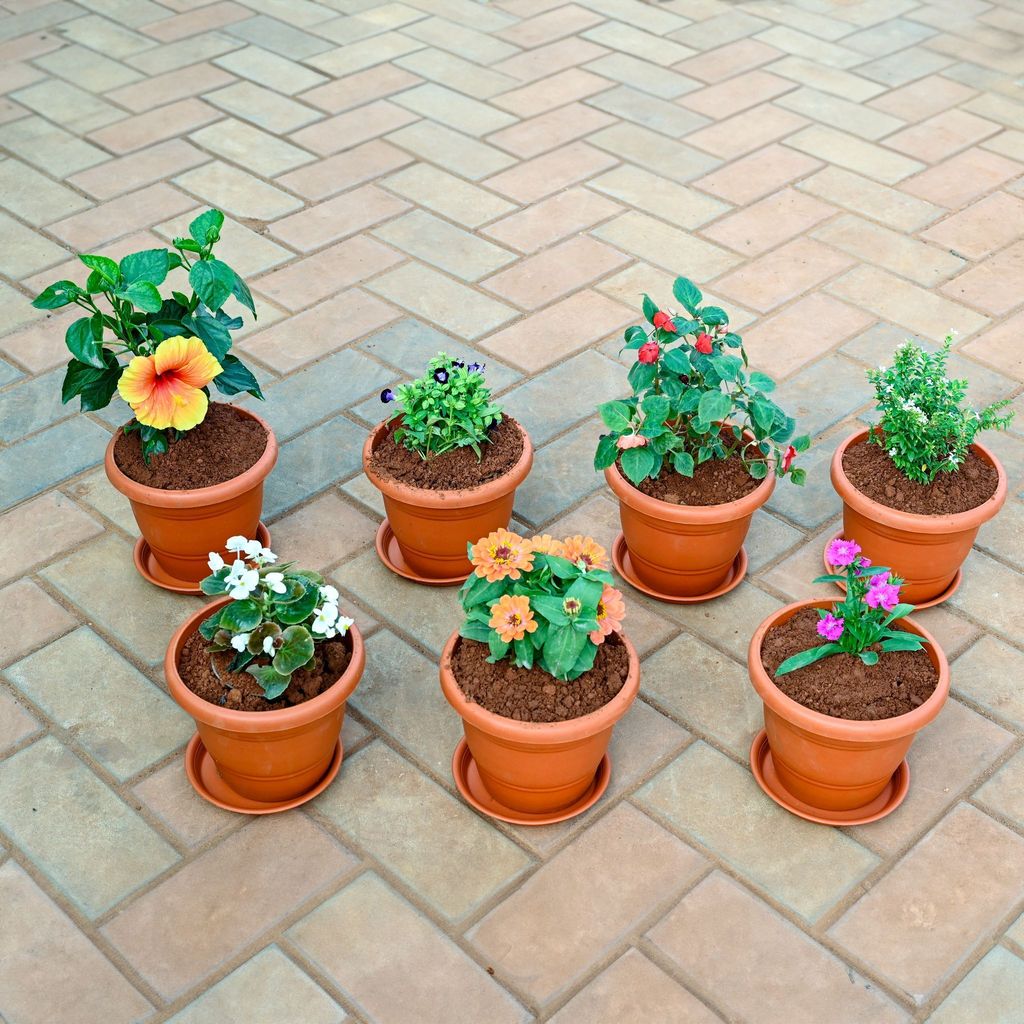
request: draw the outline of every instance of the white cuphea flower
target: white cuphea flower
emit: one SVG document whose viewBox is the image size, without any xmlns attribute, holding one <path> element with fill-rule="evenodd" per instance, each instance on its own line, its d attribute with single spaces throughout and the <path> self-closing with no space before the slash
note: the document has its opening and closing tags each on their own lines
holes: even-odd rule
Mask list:
<svg viewBox="0 0 1024 1024">
<path fill-rule="evenodd" d="M 272 572 L 265 575 L 264 581 L 270 590 L 275 593 L 284 593 L 288 590 L 284 582 L 284 577 L 282 573 L 278 572 Z"/>
<path fill-rule="evenodd" d="M 211 551 L 209 552 L 208 565 L 212 573 L 216 573 L 225 566 L 225 562 L 220 553 Z"/>
<path fill-rule="evenodd" d="M 250 637 L 250 633 L 241 633 L 232 637 L 231 641 L 231 645 L 236 651 L 241 652 L 245 650 L 247 646 Z"/>
<path fill-rule="evenodd" d="M 274 639 L 272 636 L 267 636 L 263 642 L 263 652 L 269 656 L 274 656 L 276 649 Z"/>
<path fill-rule="evenodd" d="M 226 550 L 237 553 L 245 552 L 250 542 L 244 536 L 236 535 L 229 538 L 225 545 Z"/>
<path fill-rule="evenodd" d="M 340 596 L 338 591 L 335 587 L 328 585 L 319 586 L 319 592 L 320 596 L 325 603 L 337 605 Z"/>
</svg>

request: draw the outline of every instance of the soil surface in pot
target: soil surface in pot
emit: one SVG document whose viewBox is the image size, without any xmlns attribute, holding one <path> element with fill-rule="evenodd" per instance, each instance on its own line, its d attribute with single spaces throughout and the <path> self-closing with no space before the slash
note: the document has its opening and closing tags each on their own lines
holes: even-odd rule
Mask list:
<svg viewBox="0 0 1024 1024">
<path fill-rule="evenodd" d="M 387 434 L 371 454 L 370 467 L 379 477 L 414 487 L 429 490 L 462 490 L 477 487 L 484 483 L 504 476 L 517 464 L 524 450 L 523 435 L 517 422 L 507 416 L 490 430 L 490 442 L 481 446 L 482 458 L 478 460 L 475 452 L 469 447 L 456 449 L 426 460 L 394 440 L 394 432 L 401 424 L 398 418 L 389 424 Z"/>
<path fill-rule="evenodd" d="M 293 673 L 290 684 L 279 698 L 269 702 L 264 696 L 262 688 L 255 678 L 244 671 L 231 673 L 227 671 L 235 652 L 210 652 L 208 643 L 197 631 L 189 637 L 183 646 L 177 670 L 182 680 L 193 693 L 210 703 L 233 710 L 257 712 L 277 710 L 303 703 L 319 695 L 339 680 L 351 661 L 351 640 L 347 637 L 337 637 L 316 645 L 314 659 L 311 664 Z M 261 656 L 253 664 L 267 664 L 270 660 Z"/>
<path fill-rule="evenodd" d="M 815 630 L 819 619 L 816 609 L 808 608 L 800 611 L 786 622 L 769 630 L 764 639 L 761 652 L 762 665 L 779 689 L 793 700 L 810 709 L 833 717 L 851 720 L 878 720 L 896 717 L 914 710 L 930 697 L 938 682 L 938 675 L 925 651 L 899 652 L 882 652 L 875 666 L 865 666 L 858 656 L 844 653 L 835 655 L 775 679 L 774 671 L 787 657 L 825 643 Z"/>
<path fill-rule="evenodd" d="M 598 710 L 619 693 L 626 681 L 629 670 L 629 654 L 617 634 L 612 634 L 599 646 L 593 667 L 575 680 L 569 681 L 556 679 L 536 666 L 529 670 L 517 667 L 507 660 L 492 664 L 486 661 L 490 651 L 487 645 L 474 640 L 460 639 L 452 655 L 452 671 L 460 688 L 467 698 L 495 714 L 518 721 L 547 723 L 570 720 Z"/>
<path fill-rule="evenodd" d="M 905 512 L 924 515 L 946 515 L 964 512 L 983 504 L 995 493 L 998 483 L 998 471 L 973 450 L 969 450 L 964 462 L 955 472 L 941 474 L 930 484 L 926 485 L 910 480 L 895 465 L 883 447 L 865 440 L 847 448 L 843 455 L 843 470 L 853 486 L 867 497 L 883 505 Z"/>
<path fill-rule="evenodd" d="M 126 476 L 140 484 L 163 490 L 187 490 L 213 486 L 233 479 L 252 467 L 264 453 L 268 442 L 267 432 L 260 423 L 237 412 L 232 405 L 222 403 L 210 403 L 205 419 L 179 440 L 171 444 L 167 453 L 152 456 L 148 466 L 143 459 L 139 432 L 118 434 L 114 449 L 114 458 L 117 466 Z"/>
</svg>

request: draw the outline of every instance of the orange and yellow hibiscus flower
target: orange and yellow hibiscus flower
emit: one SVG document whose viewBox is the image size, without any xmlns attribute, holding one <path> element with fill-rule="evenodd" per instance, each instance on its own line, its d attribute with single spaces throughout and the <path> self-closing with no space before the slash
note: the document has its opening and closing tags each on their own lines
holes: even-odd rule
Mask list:
<svg viewBox="0 0 1024 1024">
<path fill-rule="evenodd" d="M 222 372 L 222 366 L 199 339 L 194 337 L 173 337 L 160 342 L 152 356 L 135 356 L 124 370 L 118 384 L 120 395 L 131 406 L 139 423 L 158 429 L 172 428 L 185 432 L 202 422 L 207 412 L 208 398 L 202 389 Z"/>
<path fill-rule="evenodd" d="M 626 612 L 623 596 L 617 589 L 605 584 L 602 595 L 599 601 L 597 611 L 598 628 L 589 634 L 590 641 L 596 645 L 603 643 L 605 638 L 612 633 L 621 630 L 622 622 Z"/>
<path fill-rule="evenodd" d="M 498 632 L 502 641 L 508 643 L 523 639 L 527 633 L 533 633 L 539 627 L 533 616 L 527 596 L 503 595 L 499 601 L 490 607 L 491 615 L 489 625 Z"/>
</svg>

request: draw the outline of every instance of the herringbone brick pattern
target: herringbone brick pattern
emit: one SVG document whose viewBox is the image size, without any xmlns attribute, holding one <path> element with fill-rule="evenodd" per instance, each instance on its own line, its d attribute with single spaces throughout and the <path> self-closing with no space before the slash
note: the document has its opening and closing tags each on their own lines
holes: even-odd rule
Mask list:
<svg viewBox="0 0 1024 1024">
<path fill-rule="evenodd" d="M 0 0 L 0 203 L 0 876 L 0 1017 L 9 1024 L 433 1022 L 599 1024 L 714 1022 L 1010 1024 L 1024 1018 L 1024 650 L 1022 646 L 1024 425 L 988 439 L 1011 473 L 1011 500 L 970 557 L 965 584 L 950 604 L 920 615 L 953 657 L 953 700 L 912 750 L 913 790 L 899 813 L 873 826 L 833 831 L 792 818 L 760 795 L 745 759 L 760 714 L 742 664 L 749 630 L 782 601 L 805 595 L 839 508 L 826 471 L 833 447 L 871 407 L 863 373 L 907 334 L 931 341 L 957 331 L 956 371 L 971 378 L 976 402 L 1021 394 L 1024 374 L 1024 10 L 1018 0 L 496 0 Z M 382 413 L 375 395 L 441 348 L 487 360 L 490 379 L 540 448 L 515 514 L 537 532 L 592 532 L 608 546 L 617 511 L 591 463 L 596 405 L 624 388 L 617 340 L 643 289 L 664 297 L 673 274 L 686 273 L 734 314 L 757 364 L 781 378 L 781 397 L 814 436 L 807 489 L 781 487 L 747 542 L 753 573 L 737 591 L 710 605 L 668 608 L 631 593 L 627 627 L 645 657 L 643 696 L 615 735 L 613 780 L 605 800 L 580 820 L 533 831 L 494 825 L 459 801 L 448 768 L 460 727 L 438 692 L 435 659 L 457 620 L 455 595 L 404 585 L 379 565 L 371 543 L 382 509 L 359 469 L 362 437 Z M 99 465 L 124 406 L 86 417 L 59 403 L 65 317 L 34 312 L 27 300 L 89 249 L 116 255 L 169 239 L 208 203 L 227 211 L 225 257 L 250 279 L 262 316 L 240 342 L 266 384 L 268 416 L 284 445 L 265 505 L 278 551 L 329 573 L 368 636 L 368 668 L 345 727 L 346 761 L 334 786 L 303 810 L 259 821 L 218 812 L 191 793 L 181 766 L 191 724 L 166 695 L 159 665 L 169 634 L 196 602 L 150 588 L 132 569 L 133 520 Z"/>
</svg>

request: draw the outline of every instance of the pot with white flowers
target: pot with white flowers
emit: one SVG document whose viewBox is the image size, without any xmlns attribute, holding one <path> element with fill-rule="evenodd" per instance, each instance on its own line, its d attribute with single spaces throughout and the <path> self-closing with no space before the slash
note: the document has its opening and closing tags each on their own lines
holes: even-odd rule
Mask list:
<svg viewBox="0 0 1024 1024">
<path fill-rule="evenodd" d="M 827 555 L 837 570 L 813 581 L 839 583 L 847 590 L 842 603 L 814 600 L 796 602 L 774 612 L 755 631 L 748 649 L 748 667 L 752 684 L 763 701 L 765 728 L 755 738 L 750 752 L 752 772 L 764 791 L 781 806 L 809 820 L 834 825 L 863 824 L 888 815 L 903 801 L 911 780 L 905 756 L 917 733 L 935 719 L 949 695 L 948 661 L 934 637 L 908 616 L 914 606 L 901 601 L 901 580 L 885 567 L 872 565 L 855 540 L 839 538 L 832 541 Z"/>
<path fill-rule="evenodd" d="M 909 341 L 897 348 L 891 366 L 868 371 L 881 417 L 876 425 L 856 432 L 839 446 L 832 460 L 831 479 L 844 504 L 843 534 L 857 536 L 867 557 L 891 566 L 905 578 L 904 598 L 919 607 L 936 605 L 951 596 L 962 580 L 962 567 L 981 526 L 996 515 L 1007 500 L 1007 474 L 995 454 L 976 439 L 981 431 L 1007 428 L 1013 413 L 1000 415 L 1011 399 L 994 402 L 979 413 L 965 403 L 968 381 L 949 378 L 945 369 L 953 338 L 947 337 L 940 351 L 930 353 Z"/>
<path fill-rule="evenodd" d="M 363 449 L 363 466 L 368 479 L 382 494 L 386 515 L 376 538 L 378 556 L 391 571 L 415 582 L 441 586 L 456 585 L 464 581 L 472 569 L 466 557 L 467 544 L 510 523 L 516 489 L 528 475 L 533 461 L 533 447 L 525 430 L 493 401 L 484 376 L 486 366 L 455 359 L 439 352 L 421 378 L 381 393 L 382 403 L 395 403 L 395 412 L 369 434 Z"/>
<path fill-rule="evenodd" d="M 259 540 L 232 536 L 225 546 L 236 557 L 227 565 L 217 552 L 209 553 L 209 574 L 202 582 L 203 592 L 219 598 L 190 616 L 172 637 L 163 666 L 171 696 L 196 720 L 197 734 L 186 748 L 186 771 L 193 786 L 204 799 L 227 809 L 250 814 L 272 813 L 302 804 L 323 790 L 338 772 L 343 754 L 340 737 L 347 701 L 359 681 L 366 661 L 362 639 L 352 619 L 339 613 L 339 592 L 315 572 L 283 564 Z"/>
</svg>

